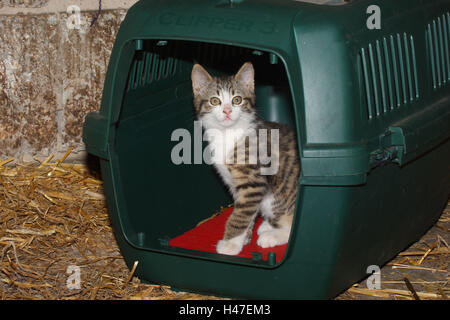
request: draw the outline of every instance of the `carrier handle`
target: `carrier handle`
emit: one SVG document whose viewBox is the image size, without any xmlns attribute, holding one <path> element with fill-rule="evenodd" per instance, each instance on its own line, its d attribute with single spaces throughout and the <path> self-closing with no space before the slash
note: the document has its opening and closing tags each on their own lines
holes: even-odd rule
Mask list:
<svg viewBox="0 0 450 320">
<path fill-rule="evenodd" d="M 217 6 L 221 7 L 222 6 L 226 6 L 233 7 L 233 5 L 238 4 L 244 1 L 245 0 L 215 0 Z"/>
</svg>

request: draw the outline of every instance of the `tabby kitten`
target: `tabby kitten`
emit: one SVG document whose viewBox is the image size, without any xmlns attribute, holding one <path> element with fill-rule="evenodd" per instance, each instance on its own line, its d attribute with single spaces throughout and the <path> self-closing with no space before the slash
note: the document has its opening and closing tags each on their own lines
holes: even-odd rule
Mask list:
<svg viewBox="0 0 450 320">
<path fill-rule="evenodd" d="M 243 246 L 251 240 L 253 225 L 257 215 L 261 214 L 263 222 L 257 231 L 258 237 L 257 243 L 260 247 L 267 248 L 287 243 L 290 232 L 296 200 L 300 168 L 295 132 L 281 124 L 265 121 L 257 115 L 255 110 L 254 69 L 252 63 L 246 62 L 235 75 L 227 77 L 213 77 L 199 64 L 194 65 L 191 76 L 192 80 L 195 110 L 205 130 L 205 134 L 209 141 L 209 145 L 214 151 L 213 164 L 234 197 L 234 210 L 226 224 L 224 238 L 218 242 L 216 249 L 219 254 L 235 255 L 241 252 Z M 258 157 L 256 162 L 251 163 L 250 137 L 256 132 L 257 148 L 268 147 L 272 162 L 262 161 L 260 152 L 254 153 Z M 263 170 L 275 163 L 278 170 L 270 174 L 263 174 Z M 245 162 L 237 161 L 239 147 L 245 149 Z M 222 139 L 217 139 L 208 131 L 222 133 Z M 272 137 L 276 137 L 278 133 L 280 143 L 275 147 Z M 262 139 L 258 132 L 266 132 L 267 139 Z M 269 146 L 261 145 L 268 142 Z"/>
</svg>

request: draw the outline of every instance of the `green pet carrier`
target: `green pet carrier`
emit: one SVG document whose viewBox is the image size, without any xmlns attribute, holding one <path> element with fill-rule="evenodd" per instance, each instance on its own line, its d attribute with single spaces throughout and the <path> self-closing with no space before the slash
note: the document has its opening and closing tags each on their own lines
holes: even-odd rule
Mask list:
<svg viewBox="0 0 450 320">
<path fill-rule="evenodd" d="M 119 30 L 109 63 L 100 111 L 87 114 L 83 136 L 88 152 L 99 157 L 110 216 L 117 240 L 128 266 L 139 260 L 135 275 L 147 282 L 165 284 L 178 289 L 240 298 L 296 299 L 330 299 L 365 277 L 369 266 L 381 266 L 423 235 L 438 219 L 448 198 L 450 185 L 450 0 L 356 0 L 352 1 L 230 0 L 141 0 L 130 9 Z M 200 63 L 213 74 L 234 74 L 245 61 L 253 62 L 256 73 L 255 81 L 258 111 L 263 118 L 284 123 L 297 131 L 301 169 L 296 209 L 290 238 L 282 258 L 271 251 L 266 257 L 256 252 L 251 257 L 239 257 L 171 246 L 170 240 L 190 230 L 233 201 L 213 167 L 197 157 L 193 146 L 190 163 L 175 164 L 170 156 L 177 141 L 171 138 L 174 131 L 181 128 L 190 134 L 195 145 L 196 130 L 190 74 L 194 63 Z"/>
</svg>

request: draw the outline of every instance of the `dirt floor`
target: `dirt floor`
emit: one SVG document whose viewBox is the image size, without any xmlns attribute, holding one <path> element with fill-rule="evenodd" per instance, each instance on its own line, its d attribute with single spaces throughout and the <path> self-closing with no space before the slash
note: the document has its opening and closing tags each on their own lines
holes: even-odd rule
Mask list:
<svg viewBox="0 0 450 320">
<path fill-rule="evenodd" d="M 10 158 L 0 163 L 0 299 L 216 299 L 215 297 L 182 292 L 176 292 L 165 286 L 142 284 L 126 266 L 115 241 L 108 217 L 101 181 L 98 173 L 93 172 L 84 165 L 63 163 L 64 158 L 54 161 L 50 156 L 46 161 L 24 164 Z M 381 269 L 381 290 L 367 289 L 366 281 L 356 284 L 336 299 L 449 299 L 450 293 L 448 266 L 450 235 L 450 201 L 437 224 L 419 241 L 403 252 Z"/>
</svg>

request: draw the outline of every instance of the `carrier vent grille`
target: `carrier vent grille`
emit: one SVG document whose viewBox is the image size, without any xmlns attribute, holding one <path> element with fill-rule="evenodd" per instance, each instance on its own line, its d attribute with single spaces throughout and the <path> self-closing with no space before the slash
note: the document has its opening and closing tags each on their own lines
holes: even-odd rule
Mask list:
<svg viewBox="0 0 450 320">
<path fill-rule="evenodd" d="M 202 43 L 197 45 L 194 55 L 194 60 L 200 64 L 209 65 L 224 64 L 222 63 L 228 61 L 231 59 L 242 56 L 250 51 L 251 50 L 241 47 L 236 47 L 228 45 L 217 44 L 207 43 Z"/>
<path fill-rule="evenodd" d="M 176 41 L 154 41 L 152 42 L 144 42 L 143 49 L 136 52 L 131 68 L 129 76 L 127 91 L 132 91 L 159 81 L 176 77 L 180 74 L 186 74 L 186 66 L 193 67 L 190 63 L 195 62 L 207 66 L 213 70 L 217 67 L 222 67 L 223 65 L 247 55 L 252 52 L 250 49 L 219 44 L 186 42 Z"/>
<path fill-rule="evenodd" d="M 178 72 L 178 67 L 179 61 L 172 56 L 171 54 L 176 48 L 172 46 L 165 48 L 158 48 L 155 52 L 143 51 L 137 51 L 130 73 L 128 85 L 128 91 L 137 89 L 137 88 L 145 86 L 155 81 L 170 78 Z"/>
<path fill-rule="evenodd" d="M 360 63 L 360 73 L 362 76 L 362 84 L 368 119 L 372 119 L 388 113 L 418 99 L 420 95 L 418 82 L 416 58 L 414 40 L 413 36 L 402 33 L 384 37 L 380 40 L 378 40 L 361 49 L 359 53 Z"/>
<path fill-rule="evenodd" d="M 450 13 L 445 13 L 428 24 L 426 30 L 426 37 L 427 43 L 429 64 L 431 68 L 433 86 L 434 90 L 439 88 L 450 82 L 450 43 Z"/>
</svg>

